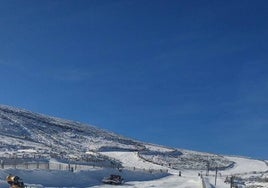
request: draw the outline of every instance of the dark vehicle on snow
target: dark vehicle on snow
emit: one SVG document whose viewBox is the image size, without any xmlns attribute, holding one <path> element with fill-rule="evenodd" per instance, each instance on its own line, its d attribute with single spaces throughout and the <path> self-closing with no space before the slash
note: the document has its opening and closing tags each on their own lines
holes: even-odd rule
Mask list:
<svg viewBox="0 0 268 188">
<path fill-rule="evenodd" d="M 124 179 L 119 175 L 116 175 L 112 174 L 108 177 L 103 179 L 102 182 L 106 184 L 119 185 L 124 183 Z"/>
<path fill-rule="evenodd" d="M 7 176 L 6 179 L 7 182 L 10 186 L 10 188 L 25 188 L 24 184 L 22 180 L 23 179 L 21 179 L 17 176 L 11 175 L 11 174 Z"/>
</svg>

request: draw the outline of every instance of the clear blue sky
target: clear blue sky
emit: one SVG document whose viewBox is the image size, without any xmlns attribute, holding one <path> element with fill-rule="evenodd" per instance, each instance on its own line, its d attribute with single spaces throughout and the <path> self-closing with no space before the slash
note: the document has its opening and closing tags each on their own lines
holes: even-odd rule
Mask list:
<svg viewBox="0 0 268 188">
<path fill-rule="evenodd" d="M 268 159 L 268 11 L 268 0 L 218 0 L 93 0 L 1 0 L 0 8 L 0 103 L 30 110 L 36 112 L 90 124 L 139 140 L 175 147 L 224 154 L 233 154 Z"/>
</svg>

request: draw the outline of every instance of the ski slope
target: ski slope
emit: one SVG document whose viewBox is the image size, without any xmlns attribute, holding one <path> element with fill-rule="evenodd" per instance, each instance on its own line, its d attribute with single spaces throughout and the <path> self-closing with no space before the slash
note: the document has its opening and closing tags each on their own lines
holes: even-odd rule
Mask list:
<svg viewBox="0 0 268 188">
<path fill-rule="evenodd" d="M 130 152 L 125 151 L 121 152 L 102 152 L 100 153 L 109 157 L 114 158 L 122 162 L 122 165 L 127 168 L 147 169 L 152 169 L 159 170 L 161 169 L 166 170 L 168 169 L 162 166 L 145 161 L 142 159 L 138 157 L 138 152 Z"/>
<path fill-rule="evenodd" d="M 240 174 L 252 172 L 264 172 L 268 170 L 267 163 L 266 165 L 265 161 L 258 160 L 246 158 L 239 157 L 225 157 L 235 162 L 235 166 L 232 168 L 222 172 L 224 173 L 222 174 L 227 174 L 225 175 L 232 174 Z"/>
</svg>

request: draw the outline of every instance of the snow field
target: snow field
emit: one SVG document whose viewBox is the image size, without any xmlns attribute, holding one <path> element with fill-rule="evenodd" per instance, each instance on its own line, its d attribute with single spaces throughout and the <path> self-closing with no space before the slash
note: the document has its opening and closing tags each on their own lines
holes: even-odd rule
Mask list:
<svg viewBox="0 0 268 188">
<path fill-rule="evenodd" d="M 150 170 L 148 169 L 161 170 L 165 171 L 168 169 L 162 166 L 145 161 L 139 157 L 137 152 L 126 152 L 128 151 L 122 152 L 118 152 L 118 151 L 116 152 L 102 152 L 100 153 L 109 157 L 114 158 L 121 161 L 124 167 L 128 168 L 145 169 Z"/>
<path fill-rule="evenodd" d="M 163 172 L 163 167 L 159 165 L 153 164 L 143 160 L 138 157 L 137 152 L 102 152 L 102 154 L 116 159 L 121 161 L 125 168 L 120 171 L 116 169 L 105 168 L 93 168 L 85 170 L 78 170 L 74 172 L 60 170 L 34 170 L 8 169 L 0 170 L 0 187 L 5 188 L 9 187 L 4 178 L 9 174 L 15 174 L 23 179 L 26 185 L 37 188 L 50 187 L 70 187 L 85 188 L 89 187 L 98 188 L 115 187 L 111 185 L 105 185 L 100 181 L 111 174 L 119 174 L 126 180 L 125 184 L 120 186 L 122 188 L 152 188 L 150 187 L 159 188 L 202 188 L 202 181 L 198 174 L 201 171 L 189 170 L 181 170 L 182 176 L 179 176 L 179 171 L 170 169 L 168 170 L 169 174 Z M 230 184 L 223 183 L 226 177 L 236 174 L 247 174 L 255 171 L 258 172 L 264 172 L 268 170 L 266 163 L 262 161 L 238 157 L 227 157 L 237 163 L 233 168 L 218 172 L 217 184 L 217 188 L 229 188 Z M 213 188 L 215 183 L 215 171 L 210 171 L 210 176 L 204 178 L 206 188 Z M 268 188 L 267 183 L 249 183 L 246 185 L 259 185 Z M 153 170 L 150 174 L 150 169 Z M 162 173 L 159 173 L 161 169 Z"/>
<path fill-rule="evenodd" d="M 268 170 L 268 168 L 267 164 L 263 161 L 251 159 L 239 157 L 225 157 L 228 158 L 230 160 L 235 162 L 236 163 L 234 167 L 230 169 L 223 171 L 222 174 L 227 175 L 236 174 L 240 174 L 252 172 L 264 172 Z"/>
<path fill-rule="evenodd" d="M 127 182 L 138 181 L 149 181 L 155 179 L 159 179 L 169 175 L 164 173 L 152 174 L 148 173 L 124 170 L 125 171 L 119 172 L 118 170 L 110 169 L 91 170 L 72 172 L 68 171 L 46 170 L 28 170 L 10 169 L 7 170 L 0 170 L 0 187 L 5 188 L 9 187 L 5 180 L 6 176 L 9 174 L 14 174 L 22 178 L 25 184 L 31 187 L 76 187 L 83 188 L 97 186 L 105 186 L 102 182 L 103 178 L 108 176 L 111 174 L 118 174 L 122 176 Z"/>
</svg>

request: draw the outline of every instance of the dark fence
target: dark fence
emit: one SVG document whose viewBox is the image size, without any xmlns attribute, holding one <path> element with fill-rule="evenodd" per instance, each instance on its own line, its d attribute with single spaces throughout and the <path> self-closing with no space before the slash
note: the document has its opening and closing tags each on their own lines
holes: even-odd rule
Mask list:
<svg viewBox="0 0 268 188">
<path fill-rule="evenodd" d="M 65 170 L 69 171 L 90 170 L 103 168 L 107 168 L 107 166 L 106 165 L 102 166 L 98 164 L 97 166 L 95 165 L 78 164 L 70 163 L 63 163 L 56 161 L 41 160 L 37 161 L 32 161 L 29 159 L 21 159 L 23 158 L 17 159 L 11 159 L 9 158 L 5 159 L 1 158 L 0 160 L 1 164 L 1 169 L 26 169 L 33 170 L 37 169 L 48 170 Z M 144 169 L 133 167 L 128 167 L 118 168 L 114 167 L 114 168 L 120 170 L 118 171 L 125 170 L 144 172 L 153 174 L 162 173 L 168 173 L 168 169 L 150 169 L 142 168 Z"/>
</svg>

